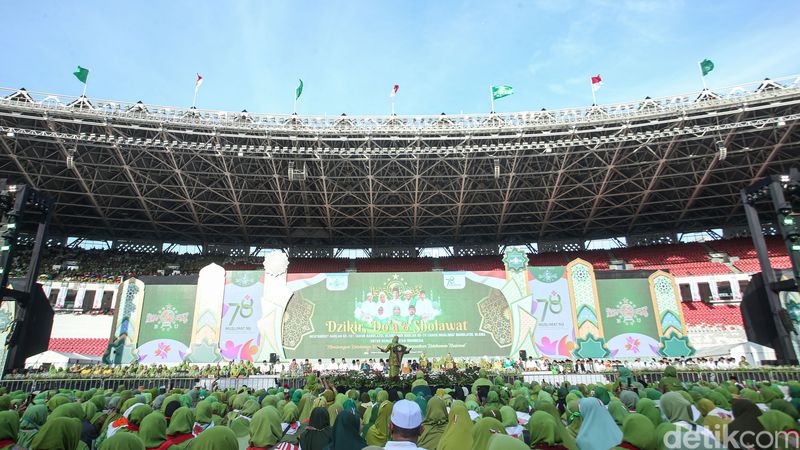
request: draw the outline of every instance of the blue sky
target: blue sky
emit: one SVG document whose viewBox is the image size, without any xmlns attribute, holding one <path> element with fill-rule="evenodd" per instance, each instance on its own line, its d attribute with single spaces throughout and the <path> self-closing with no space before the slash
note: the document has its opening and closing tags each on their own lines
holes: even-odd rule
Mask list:
<svg viewBox="0 0 800 450">
<path fill-rule="evenodd" d="M 295 1 L 14 1 L 6 0 L 2 9 L 5 19 L 0 31 L 5 57 L 0 67 L 0 86 L 79 96 L 82 86 L 71 74 L 77 63 L 92 69 L 87 94 L 91 97 L 190 107 L 196 71 L 206 78 L 197 100 L 199 108 L 291 114 L 293 93 L 300 77 L 306 86 L 298 106 L 299 114 L 389 114 L 391 85 L 401 85 L 395 108 L 401 114 L 475 113 L 489 111 L 489 83 L 512 85 L 517 93 L 495 103 L 498 112 L 564 108 L 592 104 L 588 77 L 600 73 L 605 84 L 598 94 L 599 104 L 690 92 L 701 88 L 696 62 L 709 57 L 718 67 L 706 78 L 711 88 L 800 73 L 800 47 L 798 43 L 800 1 L 672 0 L 429 1 L 415 0 L 389 2 L 383 0 Z"/>
</svg>

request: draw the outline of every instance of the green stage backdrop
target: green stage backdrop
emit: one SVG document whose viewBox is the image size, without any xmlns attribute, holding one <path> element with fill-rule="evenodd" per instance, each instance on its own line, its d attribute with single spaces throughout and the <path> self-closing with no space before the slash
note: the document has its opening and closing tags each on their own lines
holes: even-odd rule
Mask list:
<svg viewBox="0 0 800 450">
<path fill-rule="evenodd" d="M 381 357 L 376 346 L 385 346 L 394 335 L 399 335 L 402 343 L 412 348 L 412 356 L 424 352 L 429 355 L 440 356 L 450 353 L 454 356 L 475 356 L 506 354 L 512 342 L 510 313 L 506 299 L 498 289 L 467 279 L 465 273 L 440 273 L 379 273 L 327 274 L 323 280 L 297 290 L 288 305 L 283 322 L 283 344 L 288 358 L 323 357 Z"/>
<path fill-rule="evenodd" d="M 143 363 L 155 363 L 178 362 L 182 361 L 186 353 L 192 337 L 192 328 L 195 305 L 196 285 L 166 285 L 150 284 L 145 287 L 145 292 L 137 342 L 139 361 Z"/>
</svg>

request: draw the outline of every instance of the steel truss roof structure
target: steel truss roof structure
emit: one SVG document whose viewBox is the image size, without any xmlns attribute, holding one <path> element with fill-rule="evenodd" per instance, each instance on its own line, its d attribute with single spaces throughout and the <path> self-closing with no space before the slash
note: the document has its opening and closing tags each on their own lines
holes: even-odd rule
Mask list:
<svg viewBox="0 0 800 450">
<path fill-rule="evenodd" d="M 783 173 L 800 162 L 800 76 L 684 95 L 622 104 L 539 112 L 426 116 L 320 117 L 219 112 L 43 94 L 0 88 L 0 175 L 50 194 L 57 202 L 52 233 L 96 239 L 137 239 L 187 243 L 210 243 L 280 247 L 301 246 L 339 247 L 507 244 L 570 238 L 596 238 L 669 231 L 685 231 L 745 224 L 738 190 L 766 174 Z"/>
</svg>

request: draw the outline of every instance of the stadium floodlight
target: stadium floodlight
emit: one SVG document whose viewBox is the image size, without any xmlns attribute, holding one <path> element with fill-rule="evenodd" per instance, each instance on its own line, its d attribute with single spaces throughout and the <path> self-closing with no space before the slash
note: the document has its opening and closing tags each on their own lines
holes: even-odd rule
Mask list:
<svg viewBox="0 0 800 450">
<path fill-rule="evenodd" d="M 499 158 L 495 158 L 494 161 L 494 178 L 497 179 L 500 177 L 500 162 Z"/>
<path fill-rule="evenodd" d="M 237 153 L 238 158 L 239 157 L 243 157 L 244 155 L 244 153 L 242 149 L 240 148 Z"/>
<path fill-rule="evenodd" d="M 15 133 L 12 131 L 8 131 L 6 134 L 7 137 L 11 137 L 11 138 L 15 137 Z"/>
<path fill-rule="evenodd" d="M 718 143 L 719 159 L 721 161 L 725 160 L 727 157 L 727 147 L 724 146 L 724 142 L 723 141 L 719 141 Z"/>
<path fill-rule="evenodd" d="M 786 124 L 785 120 L 781 119 L 776 123 L 777 127 L 782 127 L 786 126 Z"/>
</svg>

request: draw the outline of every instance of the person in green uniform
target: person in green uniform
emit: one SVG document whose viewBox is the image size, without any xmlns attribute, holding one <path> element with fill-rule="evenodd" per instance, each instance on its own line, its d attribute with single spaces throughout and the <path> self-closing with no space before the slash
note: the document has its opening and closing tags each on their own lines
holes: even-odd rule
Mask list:
<svg viewBox="0 0 800 450">
<path fill-rule="evenodd" d="M 399 343 L 399 336 L 395 336 L 392 342 L 384 348 L 378 347 L 380 351 L 389 353 L 388 361 L 390 369 L 389 371 L 390 379 L 397 380 L 399 376 L 403 355 L 408 354 L 412 350 Z"/>
</svg>

